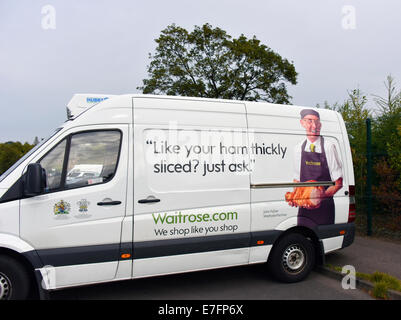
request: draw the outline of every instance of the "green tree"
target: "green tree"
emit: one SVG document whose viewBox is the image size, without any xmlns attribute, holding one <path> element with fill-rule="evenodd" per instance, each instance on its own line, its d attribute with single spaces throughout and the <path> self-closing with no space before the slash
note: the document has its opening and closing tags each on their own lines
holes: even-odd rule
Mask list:
<svg viewBox="0 0 401 320">
<path fill-rule="evenodd" d="M 358 88 L 348 92 L 348 97 L 342 104 L 338 103 L 331 105 L 325 102 L 322 108 L 334 110 L 341 113 L 345 123 L 350 143 L 353 161 L 356 190 L 356 195 L 359 197 L 363 197 L 365 188 L 366 176 L 366 119 L 371 117 L 371 113 L 367 108 L 367 103 L 368 101 L 366 95 Z M 319 103 L 316 107 L 320 107 Z M 362 209 L 359 206 L 358 209 Z"/>
<path fill-rule="evenodd" d="M 357 207 L 358 212 L 364 212 L 365 203 L 364 199 L 366 175 L 366 118 L 372 118 L 372 145 L 373 165 L 372 188 L 374 199 L 373 203 L 377 214 L 386 214 L 387 225 L 382 227 L 393 230 L 400 230 L 401 212 L 400 206 L 401 196 L 401 91 L 397 90 L 394 79 L 389 75 L 385 82 L 386 93 L 384 97 L 372 94 L 376 112 L 371 112 L 367 107 L 367 97 L 358 88 L 348 93 L 348 99 L 342 104 L 336 103 L 332 105 L 325 101 L 323 106 L 316 106 L 337 111 L 342 114 L 347 128 L 352 152 L 356 187 L 356 194 L 358 198 Z"/>
<path fill-rule="evenodd" d="M 391 163 L 395 155 L 396 157 L 396 152 L 392 152 L 391 157 L 389 151 L 390 149 L 394 150 L 394 147 L 399 145 L 400 136 L 398 134 L 398 129 L 401 125 L 401 91 L 397 91 L 394 80 L 389 74 L 385 83 L 386 93 L 386 97 L 381 97 L 373 94 L 375 103 L 379 110 L 377 118 L 375 120 L 374 135 L 373 143 L 376 149 L 375 152 L 383 156 L 390 157 L 389 161 Z M 400 153 L 398 150 L 398 157 L 400 157 Z M 397 159 L 393 160 L 397 162 Z"/>
<path fill-rule="evenodd" d="M 33 147 L 34 146 L 27 143 L 23 144 L 19 142 L 8 142 L 4 143 L 0 143 L 0 174 L 2 174 L 10 167 L 19 159 Z"/>
<path fill-rule="evenodd" d="M 375 120 L 374 133 L 373 138 L 374 152 L 384 160 L 389 166 L 392 171 L 393 179 L 398 184 L 396 184 L 399 194 L 401 194 L 401 91 L 397 90 L 394 79 L 390 74 L 384 83 L 386 90 L 386 96 L 382 97 L 374 94 L 374 101 L 379 110 L 378 116 Z M 399 197 L 397 201 L 401 200 Z"/>
<path fill-rule="evenodd" d="M 387 80 L 384 84 L 387 91 L 387 97 L 382 97 L 377 95 L 373 95 L 375 103 L 379 107 L 379 111 L 380 115 L 391 115 L 398 114 L 399 116 L 401 105 L 401 91 L 397 91 L 395 84 L 394 78 L 390 75 L 388 75 L 386 80 Z"/>
<path fill-rule="evenodd" d="M 279 55 L 263 44 L 255 37 L 249 39 L 242 35 L 237 38 L 233 38 L 220 28 L 214 28 L 208 24 L 197 26 L 190 32 L 181 27 L 172 24 L 162 31 L 160 36 L 156 40 L 157 46 L 154 55 L 149 55 L 151 61 L 148 67 L 148 79 L 143 79 L 143 86 L 137 88 L 146 93 L 217 98 L 255 101 L 260 100 L 276 103 L 288 104 L 291 98 L 287 92 L 286 83 L 296 84 L 297 73 L 293 64 Z"/>
<path fill-rule="evenodd" d="M 401 195 L 401 124 L 399 124 L 396 131 L 394 132 L 387 143 L 387 149 L 389 160 L 390 165 L 394 170 L 396 174 L 396 178 L 398 183 L 398 189 Z M 400 202 L 401 198 L 398 199 Z"/>
<path fill-rule="evenodd" d="M 342 114 L 347 130 L 352 150 L 353 148 L 353 153 L 360 154 L 361 152 L 365 154 L 366 152 L 366 119 L 372 116 L 371 112 L 367 108 L 367 103 L 368 101 L 366 95 L 358 88 L 348 92 L 348 98 L 341 104 L 337 103 L 330 105 L 326 100 L 322 108 L 334 110 Z M 316 107 L 321 107 L 318 103 Z"/>
</svg>

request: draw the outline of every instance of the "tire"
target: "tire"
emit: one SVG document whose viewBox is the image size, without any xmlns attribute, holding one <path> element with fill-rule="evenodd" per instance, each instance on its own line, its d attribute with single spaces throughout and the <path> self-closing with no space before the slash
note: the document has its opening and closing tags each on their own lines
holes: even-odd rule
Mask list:
<svg viewBox="0 0 401 320">
<path fill-rule="evenodd" d="M 315 249 L 313 243 L 301 234 L 293 233 L 284 236 L 273 248 L 269 258 L 268 265 L 270 271 L 276 279 L 282 282 L 290 283 L 302 281 L 304 279 L 310 274 L 315 264 Z"/>
<path fill-rule="evenodd" d="M 0 255 L 0 300 L 24 300 L 29 297 L 30 287 L 30 278 L 24 266 L 12 257 L 4 255 Z"/>
</svg>

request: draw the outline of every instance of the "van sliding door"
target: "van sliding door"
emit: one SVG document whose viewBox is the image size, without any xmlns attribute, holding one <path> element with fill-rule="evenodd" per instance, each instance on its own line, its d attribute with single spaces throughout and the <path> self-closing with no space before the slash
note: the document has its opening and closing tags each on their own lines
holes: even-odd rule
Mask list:
<svg viewBox="0 0 401 320">
<path fill-rule="evenodd" d="M 250 191 L 249 178 L 250 168 L 244 104 L 170 99 L 156 99 L 134 98 L 135 175 L 134 180 L 134 258 L 133 277 L 137 277 L 242 264 L 248 263 L 250 236 Z"/>
</svg>

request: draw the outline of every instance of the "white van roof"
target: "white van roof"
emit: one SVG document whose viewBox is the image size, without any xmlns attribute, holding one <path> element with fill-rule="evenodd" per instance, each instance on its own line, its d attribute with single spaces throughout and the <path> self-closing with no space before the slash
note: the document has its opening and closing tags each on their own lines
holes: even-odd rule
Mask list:
<svg viewBox="0 0 401 320">
<path fill-rule="evenodd" d="M 74 94 L 72 98 L 67 105 L 67 118 L 69 119 L 73 119 L 75 118 L 85 110 L 90 107 L 100 102 L 110 98 L 114 96 L 115 95 L 105 94 Z"/>
<path fill-rule="evenodd" d="M 171 103 L 173 101 L 211 102 L 214 106 L 209 106 L 209 110 L 216 111 L 216 103 L 220 103 L 218 109 L 222 112 L 232 112 L 232 108 L 226 108 L 225 103 L 246 105 L 248 114 L 291 117 L 300 117 L 299 113 L 303 108 L 313 109 L 319 112 L 321 117 L 327 121 L 331 121 L 336 124 L 338 120 L 337 116 L 338 112 L 330 110 L 313 107 L 296 105 L 284 105 L 271 103 L 263 101 L 257 102 L 252 101 L 232 100 L 194 97 L 161 95 L 143 94 L 133 93 L 135 94 L 122 94 L 118 95 L 108 94 L 74 94 L 67 106 L 67 115 L 69 120 L 74 119 L 84 111 L 89 108 L 111 98 L 116 99 L 120 99 L 119 104 L 120 108 L 124 105 L 128 106 L 127 102 L 133 98 L 144 98 L 140 105 L 151 108 L 176 109 L 195 110 L 201 107 L 192 105 Z M 106 101 L 106 109 L 113 106 Z M 158 100 L 157 106 L 153 103 L 154 99 Z M 206 105 L 201 106 L 203 111 Z M 130 108 L 133 105 L 129 104 Z M 136 107 L 140 106 L 137 103 Z"/>
</svg>

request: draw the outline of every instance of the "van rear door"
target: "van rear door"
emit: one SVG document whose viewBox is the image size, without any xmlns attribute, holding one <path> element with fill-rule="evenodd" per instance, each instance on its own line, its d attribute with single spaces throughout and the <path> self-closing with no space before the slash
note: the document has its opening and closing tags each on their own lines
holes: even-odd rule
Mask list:
<svg viewBox="0 0 401 320">
<path fill-rule="evenodd" d="M 347 222 L 348 216 L 348 199 L 345 192 L 349 186 L 348 165 L 344 156 L 346 148 L 344 144 L 341 130 L 336 113 L 328 110 L 318 110 L 320 117 L 317 121 L 320 129 L 316 140 L 317 148 L 312 152 L 305 143 L 309 140 L 305 128 L 302 124 L 300 113 L 303 108 L 292 106 L 275 105 L 266 103 L 247 103 L 247 109 L 251 155 L 251 160 L 255 165 L 251 173 L 251 197 L 252 219 L 251 230 L 253 234 L 258 234 L 261 242 L 265 236 L 264 245 L 272 245 L 277 235 L 274 230 L 284 231 L 290 228 L 300 226 L 309 228 L 316 232 L 329 226 Z M 267 258 L 268 250 L 263 251 L 258 246 L 251 250 L 251 261 L 256 262 Z M 342 182 L 342 186 L 332 197 L 322 198 L 322 188 L 326 190 L 335 184 L 336 180 Z M 327 248 L 331 249 L 341 247 L 341 241 L 340 236 L 334 245 L 328 244 Z M 321 179 L 303 179 L 307 176 L 306 172 L 312 172 L 311 176 L 323 177 Z M 297 188 L 305 192 L 293 193 Z M 300 215 L 300 206 L 304 209 Z M 292 206 L 291 199 L 296 199 Z M 316 183 L 320 189 L 316 190 Z M 339 236 L 338 232 L 334 235 Z M 301 179 L 301 170 L 303 174 Z"/>
</svg>

